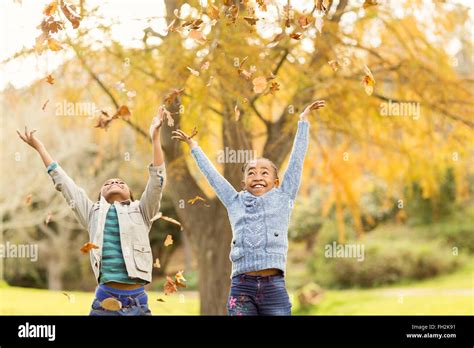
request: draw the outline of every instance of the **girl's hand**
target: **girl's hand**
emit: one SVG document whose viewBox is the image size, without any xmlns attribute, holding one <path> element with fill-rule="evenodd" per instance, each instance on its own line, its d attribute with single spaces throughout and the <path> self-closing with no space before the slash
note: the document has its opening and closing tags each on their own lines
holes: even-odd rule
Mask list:
<svg viewBox="0 0 474 348">
<path fill-rule="evenodd" d="M 325 101 L 323 100 L 318 100 L 320 101 L 315 101 L 307 106 L 304 110 L 300 115 L 300 120 L 307 120 L 307 118 L 311 111 L 316 110 L 325 106 Z"/>
<path fill-rule="evenodd" d="M 198 144 L 194 139 L 193 141 L 192 137 L 183 132 L 183 131 L 179 129 L 175 131 L 172 131 L 172 139 L 173 139 L 187 143 L 191 149 L 198 146 Z"/>
<path fill-rule="evenodd" d="M 160 130 L 162 125 L 163 125 L 164 119 L 164 111 L 162 106 L 160 106 L 158 110 L 158 114 L 157 116 L 153 118 L 149 131 L 150 136 L 153 141 L 157 139 L 159 139 Z"/>
<path fill-rule="evenodd" d="M 22 140 L 33 148 L 38 151 L 43 145 L 40 140 L 37 139 L 34 135 L 34 134 L 37 130 L 28 131 L 27 127 L 25 125 L 25 131 L 23 135 L 17 128 L 17 133 Z"/>
</svg>

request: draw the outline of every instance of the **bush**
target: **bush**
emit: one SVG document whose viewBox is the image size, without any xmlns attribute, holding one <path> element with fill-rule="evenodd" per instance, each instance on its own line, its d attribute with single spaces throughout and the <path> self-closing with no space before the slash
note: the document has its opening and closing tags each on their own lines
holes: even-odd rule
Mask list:
<svg viewBox="0 0 474 348">
<path fill-rule="evenodd" d="M 463 263 L 464 257 L 459 255 L 455 256 L 450 248 L 445 245 L 439 240 L 394 239 L 382 238 L 372 235 L 364 241 L 364 261 L 359 261 L 355 258 L 330 258 L 324 256 L 324 246 L 336 240 L 334 230 L 330 226 L 322 229 L 321 240 L 309 261 L 309 269 L 314 276 L 312 280 L 323 286 L 333 288 L 364 287 L 374 287 L 408 280 L 423 279 L 452 271 Z"/>
</svg>

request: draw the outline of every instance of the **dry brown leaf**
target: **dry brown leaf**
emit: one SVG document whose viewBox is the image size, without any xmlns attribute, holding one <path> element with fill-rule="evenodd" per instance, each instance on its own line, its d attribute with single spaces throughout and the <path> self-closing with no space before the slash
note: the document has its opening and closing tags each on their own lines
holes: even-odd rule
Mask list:
<svg viewBox="0 0 474 348">
<path fill-rule="evenodd" d="M 128 121 L 130 118 L 131 117 L 131 113 L 128 107 L 124 105 L 120 106 L 115 115 L 115 116 L 123 118 L 123 119 Z"/>
<path fill-rule="evenodd" d="M 295 40 L 300 40 L 302 36 L 302 33 L 295 32 L 297 33 L 293 33 L 289 34 L 289 37 Z"/>
<path fill-rule="evenodd" d="M 189 35 L 188 33 L 188 38 L 190 38 L 201 44 L 204 44 L 206 41 L 207 40 L 204 34 L 201 32 L 197 30 L 190 30 Z"/>
<path fill-rule="evenodd" d="M 167 295 L 177 292 L 177 287 L 175 282 L 171 277 L 167 276 L 167 280 L 165 284 L 164 285 L 164 291 L 165 295 Z"/>
<path fill-rule="evenodd" d="M 91 242 L 86 242 L 80 249 L 80 251 L 84 254 L 88 253 L 89 252 L 93 249 L 99 249 L 99 247 Z"/>
<path fill-rule="evenodd" d="M 160 263 L 159 258 L 156 258 L 154 264 L 153 262 L 153 267 L 157 268 L 161 268 L 161 264 Z"/>
<path fill-rule="evenodd" d="M 174 89 L 165 97 L 164 101 L 167 106 L 169 106 L 174 103 L 174 102 L 178 96 L 179 96 L 183 93 L 184 89 L 185 88 L 180 88 L 182 89 Z"/>
<path fill-rule="evenodd" d="M 257 23 L 258 18 L 250 17 L 243 17 L 244 20 L 250 25 L 256 25 L 256 21 Z"/>
<path fill-rule="evenodd" d="M 203 203 L 206 207 L 210 207 L 209 203 L 208 205 L 206 199 L 202 198 L 202 197 L 198 195 L 193 198 L 188 200 L 187 202 L 192 205 L 193 205 L 197 202 L 203 202 Z"/>
<path fill-rule="evenodd" d="M 166 247 L 171 245 L 173 244 L 173 240 L 172 235 L 167 235 L 165 240 L 164 243 L 164 244 Z"/>
<path fill-rule="evenodd" d="M 28 206 L 32 204 L 32 199 L 33 195 L 32 194 L 28 194 L 25 198 L 25 205 Z"/>
<path fill-rule="evenodd" d="M 328 63 L 335 72 L 341 67 L 340 63 L 336 60 L 332 60 L 328 62 Z"/>
<path fill-rule="evenodd" d="M 369 7 L 379 5 L 378 0 L 365 0 L 364 5 L 363 3 L 363 8 L 365 9 Z"/>
<path fill-rule="evenodd" d="M 45 80 L 46 82 L 52 85 L 53 85 L 55 81 L 54 77 L 50 74 L 45 78 Z"/>
<path fill-rule="evenodd" d="M 365 65 L 364 68 L 365 75 L 362 80 L 361 84 L 364 86 L 366 94 L 370 96 L 373 92 L 375 84 L 375 80 L 369 68 Z"/>
<path fill-rule="evenodd" d="M 46 100 L 42 107 L 42 110 L 45 111 L 45 109 L 48 103 L 49 103 L 49 99 L 47 100 Z"/>
<path fill-rule="evenodd" d="M 253 91 L 256 93 L 261 93 L 266 89 L 267 85 L 267 80 L 263 75 L 252 80 L 253 87 Z"/>
<path fill-rule="evenodd" d="M 52 15 L 57 11 L 58 5 L 57 1 L 53 1 L 45 7 L 43 11 L 43 14 L 47 16 L 51 16 Z"/>
<path fill-rule="evenodd" d="M 100 302 L 101 307 L 104 309 L 111 311 L 119 311 L 122 307 L 122 303 L 116 299 L 112 297 L 109 297 Z"/>
<path fill-rule="evenodd" d="M 61 9 L 68 20 L 69 20 L 73 27 L 75 29 L 79 27 L 81 19 L 81 16 L 77 13 L 74 5 L 71 5 L 66 2 L 67 1 L 61 0 Z"/>
<path fill-rule="evenodd" d="M 219 9 L 215 5 L 211 4 L 208 7 L 207 13 L 209 17 L 213 20 L 218 20 L 220 16 Z"/>
</svg>

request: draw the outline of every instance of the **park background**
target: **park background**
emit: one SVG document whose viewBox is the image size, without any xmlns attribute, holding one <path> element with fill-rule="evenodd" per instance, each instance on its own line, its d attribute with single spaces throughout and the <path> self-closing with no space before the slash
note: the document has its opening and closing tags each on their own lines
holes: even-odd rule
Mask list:
<svg viewBox="0 0 474 348">
<path fill-rule="evenodd" d="M 474 315 L 473 142 L 473 13 L 468 1 L 365 1 L 361 0 L 307 1 L 103 1 L 83 0 L 70 2 L 2 0 L 1 5 L 1 193 L 1 243 L 38 245 L 38 261 L 19 258 L 0 258 L 0 315 L 88 314 L 95 285 L 88 257 L 78 250 L 88 241 L 87 232 L 80 228 L 62 196 L 55 189 L 38 156 L 15 133 L 26 125 L 38 130 L 37 134 L 64 169 L 94 200 L 105 178 L 123 177 L 138 198 L 145 186 L 151 154 L 147 128 L 159 105 L 165 104 L 175 125 L 165 124 L 162 133 L 168 178 L 161 213 L 180 222 L 182 227 L 159 218 L 149 232 L 154 256 L 160 260 L 161 268 L 154 268 L 153 281 L 148 287 L 152 314 L 224 314 L 229 285 L 231 232 L 226 213 L 195 165 L 186 147 L 170 139 L 171 130 L 180 128 L 190 132 L 196 126 L 200 145 L 235 188 L 240 189 L 242 163 L 216 162 L 222 151 L 253 150 L 275 162 L 282 177 L 302 107 L 315 99 L 326 99 L 326 108 L 310 115 L 311 135 L 302 181 L 289 232 L 287 283 L 295 314 L 309 315 L 438 314 Z M 324 247 L 333 243 L 364 245 L 364 260 L 325 257 Z M 162 292 L 166 277 L 183 270 L 187 286 L 168 296 Z M 174 243 L 165 247 L 166 235 L 172 235 Z"/>
</svg>

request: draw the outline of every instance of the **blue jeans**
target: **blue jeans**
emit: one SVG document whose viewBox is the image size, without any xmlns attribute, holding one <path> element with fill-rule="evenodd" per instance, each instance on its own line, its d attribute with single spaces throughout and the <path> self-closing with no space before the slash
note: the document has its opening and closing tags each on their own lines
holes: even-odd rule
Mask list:
<svg viewBox="0 0 474 348">
<path fill-rule="evenodd" d="M 120 290 L 104 285 L 99 285 L 96 290 L 95 298 L 92 304 L 92 307 L 89 315 L 94 316 L 134 316 L 151 315 L 151 311 L 148 307 L 148 297 L 143 287 L 132 290 Z M 101 303 L 103 300 L 110 297 L 114 298 L 122 303 L 122 308 L 117 311 L 112 311 L 102 308 Z"/>
<path fill-rule="evenodd" d="M 240 315 L 244 316 L 253 315 L 291 315 L 291 309 L 292 305 L 290 302 L 288 293 L 285 286 L 285 280 L 283 275 L 261 276 L 254 276 L 242 274 L 233 277 L 231 283 L 230 292 L 227 303 L 227 309 L 228 315 Z"/>
</svg>

